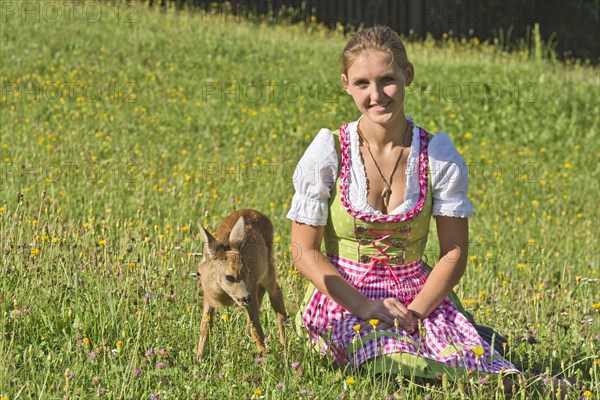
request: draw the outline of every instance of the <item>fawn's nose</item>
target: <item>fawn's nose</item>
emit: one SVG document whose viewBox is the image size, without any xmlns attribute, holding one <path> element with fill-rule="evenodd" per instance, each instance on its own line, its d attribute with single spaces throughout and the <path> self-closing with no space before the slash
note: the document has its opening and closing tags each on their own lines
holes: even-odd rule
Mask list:
<svg viewBox="0 0 600 400">
<path fill-rule="evenodd" d="M 250 303 L 252 298 L 250 297 L 252 296 L 248 295 L 245 297 L 241 298 L 241 302 L 244 304 L 248 304 Z"/>
</svg>

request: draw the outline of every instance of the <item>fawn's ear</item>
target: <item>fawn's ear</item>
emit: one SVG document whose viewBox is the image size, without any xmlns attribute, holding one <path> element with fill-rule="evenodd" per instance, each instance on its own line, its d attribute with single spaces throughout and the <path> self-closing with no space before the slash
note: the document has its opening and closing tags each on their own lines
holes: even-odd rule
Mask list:
<svg viewBox="0 0 600 400">
<path fill-rule="evenodd" d="M 203 255 L 203 259 L 207 259 L 207 256 L 214 257 L 216 252 L 216 244 L 217 244 L 216 240 L 204 227 L 201 223 L 199 223 L 200 233 L 205 244 L 205 254 Z"/>
<path fill-rule="evenodd" d="M 229 240 L 229 244 L 233 247 L 239 247 L 242 245 L 246 238 L 245 226 L 245 222 L 243 216 L 241 216 L 236 223 L 232 229 L 230 233 Z"/>
</svg>

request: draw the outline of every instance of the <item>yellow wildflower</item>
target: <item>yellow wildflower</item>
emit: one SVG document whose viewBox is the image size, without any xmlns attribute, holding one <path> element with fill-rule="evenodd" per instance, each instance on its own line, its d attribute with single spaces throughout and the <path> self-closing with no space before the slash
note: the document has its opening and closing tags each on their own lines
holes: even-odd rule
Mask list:
<svg viewBox="0 0 600 400">
<path fill-rule="evenodd" d="M 353 330 L 357 332 L 361 331 L 360 330 L 360 324 L 357 324 L 353 326 Z"/>
<path fill-rule="evenodd" d="M 377 319 L 371 319 L 369 322 L 370 325 L 374 328 L 376 328 L 379 322 L 379 320 Z"/>
<path fill-rule="evenodd" d="M 346 380 L 345 380 L 348 385 L 353 385 L 355 382 L 353 377 L 347 377 Z"/>
<path fill-rule="evenodd" d="M 484 354 L 484 352 L 483 348 L 479 347 L 478 347 L 474 349 L 473 348 L 473 352 L 478 356 L 480 356 Z"/>
</svg>

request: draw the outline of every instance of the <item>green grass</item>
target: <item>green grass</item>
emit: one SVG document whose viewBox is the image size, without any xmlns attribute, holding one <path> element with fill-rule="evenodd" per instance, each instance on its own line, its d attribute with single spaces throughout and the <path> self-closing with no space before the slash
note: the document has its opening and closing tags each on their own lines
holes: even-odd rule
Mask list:
<svg viewBox="0 0 600 400">
<path fill-rule="evenodd" d="M 290 324 L 285 349 L 277 341 L 275 316 L 266 301 L 261 316 L 273 351 L 257 363 L 254 343 L 244 334 L 245 318 L 241 309 L 220 309 L 205 360 L 200 366 L 193 363 L 202 299 L 195 273 L 201 246 L 198 221 L 214 231 L 221 219 L 236 208 L 257 208 L 271 217 L 276 227 L 276 260 L 289 314 L 297 313 L 306 285 L 291 264 L 289 224 L 285 217 L 293 193 L 292 168 L 320 127 L 334 128 L 359 116 L 353 104 L 340 88 L 338 56 L 346 39 L 313 23 L 294 25 L 216 15 L 162 12 L 137 5 L 102 6 L 100 19 L 76 5 L 73 13 L 55 19 L 41 2 L 38 19 L 19 11 L 2 14 L 0 77 L 2 84 L 0 123 L 0 252 L 0 398 L 18 399 L 101 398 L 149 399 L 155 393 L 166 399 L 211 398 L 305 398 L 380 399 L 395 393 L 403 398 L 493 398 L 500 395 L 496 386 L 470 381 L 429 386 L 343 371 L 309 350 Z M 523 368 L 530 383 L 559 373 L 576 378 L 593 396 L 599 396 L 600 303 L 598 253 L 598 181 L 599 81 L 597 68 L 529 59 L 526 54 L 507 54 L 490 44 L 451 39 L 406 44 L 417 77 L 407 96 L 406 110 L 425 129 L 447 131 L 471 167 L 469 181 L 476 212 L 471 221 L 471 262 L 456 291 L 479 322 L 493 326 L 510 337 L 511 360 Z M 436 262 L 436 239 L 433 231 L 426 253 L 430 262 Z M 532 398 L 531 390 L 523 388 L 515 398 Z"/>
</svg>

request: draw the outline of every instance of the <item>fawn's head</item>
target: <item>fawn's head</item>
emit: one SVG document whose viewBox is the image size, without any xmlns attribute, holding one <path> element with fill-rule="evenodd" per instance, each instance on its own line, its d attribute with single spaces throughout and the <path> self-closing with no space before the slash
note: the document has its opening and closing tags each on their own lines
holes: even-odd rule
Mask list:
<svg viewBox="0 0 600 400">
<path fill-rule="evenodd" d="M 246 238 L 244 217 L 240 217 L 230 232 L 227 243 L 222 243 L 218 241 L 200 224 L 200 229 L 205 245 L 201 265 L 213 278 L 221 289 L 228 294 L 235 303 L 240 306 L 247 306 L 252 300 L 247 285 L 248 269 L 241 251 Z"/>
</svg>

